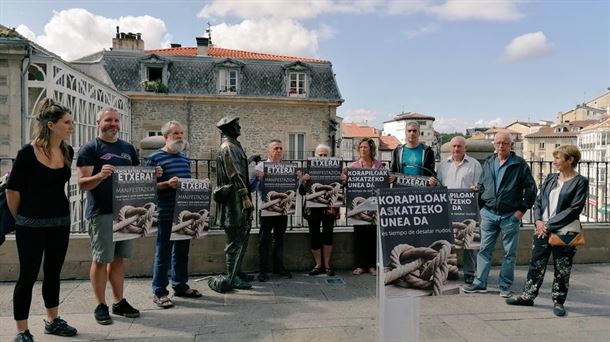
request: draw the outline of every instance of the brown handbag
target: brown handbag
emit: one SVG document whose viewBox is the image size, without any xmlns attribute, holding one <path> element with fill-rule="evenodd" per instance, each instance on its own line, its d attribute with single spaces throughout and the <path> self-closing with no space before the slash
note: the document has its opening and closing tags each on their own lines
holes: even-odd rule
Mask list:
<svg viewBox="0 0 610 342">
<path fill-rule="evenodd" d="M 554 246 L 569 246 L 573 247 L 585 245 L 585 238 L 581 223 L 578 219 L 573 221 L 564 227 L 556 231 L 551 233 L 548 240 L 549 245 Z"/>
</svg>

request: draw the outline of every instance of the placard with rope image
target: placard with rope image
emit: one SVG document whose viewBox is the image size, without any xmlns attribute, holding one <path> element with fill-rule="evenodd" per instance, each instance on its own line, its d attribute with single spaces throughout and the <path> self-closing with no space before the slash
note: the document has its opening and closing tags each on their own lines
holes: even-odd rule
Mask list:
<svg viewBox="0 0 610 342">
<path fill-rule="evenodd" d="M 116 166 L 112 175 L 113 189 L 113 240 L 116 241 L 128 240 L 146 236 L 155 236 L 157 229 L 156 224 L 158 216 L 157 205 L 157 184 L 155 167 L 127 166 Z"/>
<path fill-rule="evenodd" d="M 454 247 L 460 249 L 479 249 L 481 242 L 481 236 L 478 200 L 478 193 L 469 189 L 449 189 L 450 211 L 454 237 Z"/>
<path fill-rule="evenodd" d="M 346 210 L 347 226 L 360 225 L 376 225 L 377 219 L 377 207 L 374 189 L 389 188 L 389 174 L 387 169 L 351 168 L 347 168 L 347 188 L 346 195 L 347 199 Z"/>
<path fill-rule="evenodd" d="M 304 205 L 308 208 L 312 208 L 316 207 L 320 208 L 341 207 L 344 199 L 343 194 L 343 189 L 341 181 L 342 161 L 340 158 L 321 157 L 313 157 L 308 160 L 307 172 L 310 177 L 311 186 L 305 196 L 306 204 Z"/>
<path fill-rule="evenodd" d="M 210 217 L 209 213 L 211 198 L 211 188 L 209 179 L 190 179 L 180 178 L 176 192 L 173 223 L 172 224 L 172 232 L 170 236 L 170 240 L 181 240 L 202 238 L 208 234 Z"/>
<path fill-rule="evenodd" d="M 296 210 L 296 200 L 297 178 L 296 174 L 298 167 L 297 163 L 281 162 L 276 163 L 272 162 L 263 162 L 264 172 L 262 198 L 262 203 L 260 204 L 261 216 L 285 216 L 294 214 Z"/>
<path fill-rule="evenodd" d="M 453 233 L 450 219 L 448 190 L 444 187 L 401 187 L 389 189 L 381 189 L 377 191 L 378 213 L 378 226 L 380 230 L 381 248 L 380 258 L 384 269 L 383 275 L 386 295 L 405 295 L 405 289 L 411 296 L 438 295 L 450 293 L 460 293 L 457 282 L 458 276 L 457 256 L 451 253 L 453 241 Z"/>
</svg>

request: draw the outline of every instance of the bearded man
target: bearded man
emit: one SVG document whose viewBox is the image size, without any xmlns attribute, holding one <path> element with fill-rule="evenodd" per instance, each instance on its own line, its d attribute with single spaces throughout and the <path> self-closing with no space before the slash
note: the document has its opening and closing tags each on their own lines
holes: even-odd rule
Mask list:
<svg viewBox="0 0 610 342">
<path fill-rule="evenodd" d="M 146 166 L 160 166 L 163 170 L 162 176 L 157 178 L 158 199 L 159 215 L 152 283 L 153 301 L 156 305 L 162 308 L 171 308 L 174 304 L 168 296 L 168 272 L 171 260 L 172 270 L 171 278 L 174 295 L 178 297 L 201 297 L 201 293 L 188 285 L 188 259 L 190 240 L 170 241 L 175 202 L 176 190 L 180 178 L 191 178 L 190 160 L 183 152 L 186 147 L 183 125 L 176 121 L 170 121 L 162 126 L 161 131 L 165 140 L 164 147 L 152 153 L 147 159 Z"/>
</svg>

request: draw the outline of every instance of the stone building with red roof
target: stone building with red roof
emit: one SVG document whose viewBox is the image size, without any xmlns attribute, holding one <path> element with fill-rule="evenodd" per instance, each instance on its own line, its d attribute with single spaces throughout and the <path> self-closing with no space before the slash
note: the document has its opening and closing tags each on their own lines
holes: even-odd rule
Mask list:
<svg viewBox="0 0 610 342">
<path fill-rule="evenodd" d="M 282 139 L 287 159 L 302 159 L 311 154 L 317 144 L 324 143 L 334 148 L 337 140 L 338 120 L 335 110 L 343 103 L 330 61 L 320 59 L 277 55 L 226 49 L 213 45 L 209 38 L 197 37 L 197 47 L 183 47 L 175 44 L 165 49 L 146 50 L 141 35 L 118 33 L 118 27 L 111 51 L 104 50 L 70 63 L 85 73 L 103 81 L 128 96 L 131 102 L 132 138 L 134 145 L 138 146 L 140 140 L 146 137 L 160 134 L 160 127 L 169 120 L 178 120 L 185 125 L 187 139 L 191 144 L 191 157 L 212 158 L 220 142 L 220 131 L 214 126 L 219 119 L 230 114 L 239 116 L 242 127 L 241 141 L 248 153 L 266 154 L 266 147 L 270 139 Z"/>
</svg>

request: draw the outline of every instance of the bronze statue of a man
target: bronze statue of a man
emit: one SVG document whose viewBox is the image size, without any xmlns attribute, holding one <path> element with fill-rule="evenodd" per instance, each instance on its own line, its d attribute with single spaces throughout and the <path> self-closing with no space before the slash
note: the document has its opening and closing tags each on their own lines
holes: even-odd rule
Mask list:
<svg viewBox="0 0 610 342">
<path fill-rule="evenodd" d="M 222 131 L 223 137 L 217 158 L 217 188 L 214 193 L 214 199 L 217 203 L 217 224 L 224 228 L 227 238 L 225 250 L 227 273 L 224 283 L 209 281 L 210 288 L 219 292 L 223 292 L 231 288 L 242 289 L 248 289 L 252 287 L 250 283 L 240 277 L 241 271 L 241 263 L 247 247 L 251 226 L 253 207 L 251 199 L 248 178 L 248 159 L 241 145 L 237 139 L 240 135 L 241 126 L 239 124 L 239 118 L 234 116 L 226 116 L 217 123 L 217 127 Z"/>
</svg>

